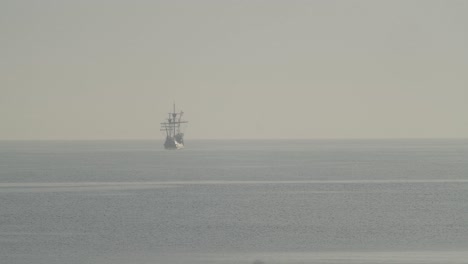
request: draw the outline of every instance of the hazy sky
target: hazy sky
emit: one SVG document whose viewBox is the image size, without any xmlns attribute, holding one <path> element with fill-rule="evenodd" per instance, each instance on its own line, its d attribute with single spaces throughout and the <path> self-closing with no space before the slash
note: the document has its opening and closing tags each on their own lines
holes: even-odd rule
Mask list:
<svg viewBox="0 0 468 264">
<path fill-rule="evenodd" d="M 198 138 L 389 138 L 468 137 L 468 1 L 329 1 L 223 1 L 219 0 L 207 1 L 28 0 L 0 0 L 0 139 L 163 139 L 159 126 L 175 101 L 190 122 L 186 134 L 186 140 Z"/>
</svg>

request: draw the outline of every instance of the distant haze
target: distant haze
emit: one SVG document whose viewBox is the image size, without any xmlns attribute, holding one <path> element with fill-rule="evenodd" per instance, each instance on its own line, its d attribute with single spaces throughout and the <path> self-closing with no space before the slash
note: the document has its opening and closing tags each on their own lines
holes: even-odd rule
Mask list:
<svg viewBox="0 0 468 264">
<path fill-rule="evenodd" d="M 468 137 L 468 1 L 228 1 L 181 1 L 53 0 L 33 1 L 1 0 L 0 8 L 0 139 L 162 139 L 159 126 L 175 101 L 189 122 L 185 141 L 198 138 L 397 138 Z"/>
</svg>

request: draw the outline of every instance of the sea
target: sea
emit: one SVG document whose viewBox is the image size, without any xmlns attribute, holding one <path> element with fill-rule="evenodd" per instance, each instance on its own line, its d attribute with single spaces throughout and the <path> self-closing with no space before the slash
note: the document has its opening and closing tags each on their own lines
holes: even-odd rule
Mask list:
<svg viewBox="0 0 468 264">
<path fill-rule="evenodd" d="M 0 141 L 0 263 L 11 264 L 216 264 L 361 263 L 410 264 L 446 263 L 455 264 L 468 263 L 468 139 L 256 140 L 188 140 L 183 150 L 164 150 L 160 140 L 110 141 Z"/>
</svg>

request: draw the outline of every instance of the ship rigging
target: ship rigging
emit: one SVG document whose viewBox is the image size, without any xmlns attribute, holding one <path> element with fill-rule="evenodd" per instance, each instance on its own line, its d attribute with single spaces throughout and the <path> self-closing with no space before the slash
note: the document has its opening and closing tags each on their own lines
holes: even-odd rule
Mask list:
<svg viewBox="0 0 468 264">
<path fill-rule="evenodd" d="M 184 139 L 183 141 L 184 134 L 181 128 L 181 124 L 189 123 L 186 121 L 182 121 L 182 117 L 184 113 L 181 111 L 176 113 L 176 107 L 174 102 L 172 112 L 168 113 L 168 117 L 166 122 L 161 122 L 161 131 L 166 131 L 166 139 L 164 145 L 165 149 L 180 149 L 184 147 Z"/>
</svg>

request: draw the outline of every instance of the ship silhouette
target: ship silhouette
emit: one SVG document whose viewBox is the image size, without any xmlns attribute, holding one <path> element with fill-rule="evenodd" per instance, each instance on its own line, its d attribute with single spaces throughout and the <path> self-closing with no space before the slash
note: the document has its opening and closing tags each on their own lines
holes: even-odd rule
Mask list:
<svg viewBox="0 0 468 264">
<path fill-rule="evenodd" d="M 174 102 L 173 107 L 173 111 L 167 114 L 169 115 L 165 122 L 161 122 L 161 131 L 166 131 L 166 139 L 164 145 L 165 149 L 180 149 L 184 147 L 184 134 L 181 128 L 181 124 L 189 123 L 186 121 L 182 121 L 182 117 L 184 113 L 181 111 L 176 113 L 176 107 Z"/>
</svg>

